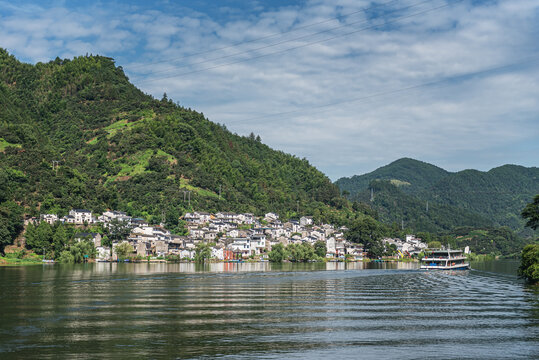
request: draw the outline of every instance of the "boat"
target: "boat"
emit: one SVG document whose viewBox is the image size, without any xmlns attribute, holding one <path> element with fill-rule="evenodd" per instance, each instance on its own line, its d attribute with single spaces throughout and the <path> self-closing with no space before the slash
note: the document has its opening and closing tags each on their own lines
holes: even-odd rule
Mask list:
<svg viewBox="0 0 539 360">
<path fill-rule="evenodd" d="M 440 249 L 436 249 L 427 253 L 425 257 L 421 261 L 421 270 L 465 270 L 470 269 L 470 264 L 467 262 L 462 250 Z"/>
</svg>

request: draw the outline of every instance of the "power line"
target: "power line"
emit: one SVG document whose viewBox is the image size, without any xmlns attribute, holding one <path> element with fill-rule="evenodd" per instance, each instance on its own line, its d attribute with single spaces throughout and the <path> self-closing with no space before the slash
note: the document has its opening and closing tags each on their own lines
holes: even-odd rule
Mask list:
<svg viewBox="0 0 539 360">
<path fill-rule="evenodd" d="M 342 100 L 335 102 L 312 106 L 312 105 L 309 106 L 309 110 L 324 108 L 347 103 L 356 102 L 391 94 L 412 90 L 418 88 L 430 86 L 446 82 L 452 81 L 471 76 L 477 76 L 511 67 L 535 62 L 539 61 L 538 55 L 534 56 L 526 59 L 526 60 L 489 68 L 476 72 L 463 74 L 455 76 L 447 77 L 437 80 L 418 84 L 402 88 L 381 92 L 368 95 L 356 98 Z M 229 123 L 236 123 L 245 122 L 278 116 L 288 115 L 300 112 L 305 112 L 304 108 L 299 109 L 263 115 L 256 117 L 226 122 Z"/>
<path fill-rule="evenodd" d="M 156 61 L 157 62 L 150 62 L 142 64 L 133 65 L 129 68 L 137 68 L 150 65 L 157 64 L 172 62 L 175 62 L 179 60 L 208 53 L 220 51 L 263 40 L 277 36 L 305 29 L 314 26 L 326 23 L 334 20 L 338 20 L 346 17 L 377 8 L 377 7 L 386 6 L 399 1 L 400 0 L 393 0 L 385 3 L 378 4 L 368 7 L 361 8 L 361 9 L 350 13 L 344 14 L 321 21 L 298 27 L 286 31 L 278 32 L 274 33 L 260 37 L 236 43 L 218 48 L 206 50 L 186 55 L 172 59 Z"/>
<path fill-rule="evenodd" d="M 155 74 L 166 73 L 177 69 L 206 63 L 218 60 L 221 60 L 245 54 L 253 53 L 257 51 L 300 40 L 316 36 L 322 34 L 326 33 L 342 28 L 348 27 L 359 24 L 366 23 L 373 19 L 369 19 L 365 20 L 363 19 L 358 21 L 338 26 L 328 29 L 294 38 L 266 45 L 256 48 L 234 53 L 197 62 L 180 65 L 172 67 L 168 69 L 156 71 L 152 71 L 145 73 L 140 74 L 143 75 L 151 75 Z M 402 8 L 393 10 L 388 13 L 398 12 L 410 9 L 429 2 L 431 2 L 434 0 L 427 0 Z"/>
<path fill-rule="evenodd" d="M 153 78 L 142 79 L 137 83 L 143 83 L 189 75 L 226 66 L 258 59 L 306 47 L 314 45 L 357 33 L 368 30 L 391 24 L 396 23 L 402 20 L 427 13 L 433 12 L 453 5 L 448 3 L 443 5 L 409 15 L 398 17 L 391 21 L 387 21 L 382 24 L 379 24 L 370 26 L 328 38 L 308 43 L 282 50 L 266 54 L 263 54 L 246 59 L 242 59 L 201 69 L 168 76 Z M 461 2 L 465 0 L 458 0 L 453 3 Z"/>
</svg>

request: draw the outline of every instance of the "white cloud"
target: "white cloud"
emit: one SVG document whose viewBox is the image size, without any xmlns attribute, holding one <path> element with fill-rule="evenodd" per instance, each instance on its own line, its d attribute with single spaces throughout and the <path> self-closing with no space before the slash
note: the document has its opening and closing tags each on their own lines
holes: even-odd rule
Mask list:
<svg viewBox="0 0 539 360">
<path fill-rule="evenodd" d="M 539 89 L 539 72 L 535 63 L 481 73 L 485 70 L 538 55 L 537 30 L 539 4 L 531 0 L 448 3 L 447 7 L 392 23 L 383 30 L 368 27 L 381 21 L 361 13 L 330 20 L 339 14 L 350 14 L 373 4 L 368 1 L 342 0 L 314 0 L 264 11 L 264 2 L 253 4 L 253 11 L 223 7 L 219 19 L 201 9 L 143 9 L 125 6 L 93 5 L 88 8 L 62 8 L 10 7 L 0 2 L 0 44 L 26 60 L 41 61 L 65 54 L 71 56 L 91 52 L 114 56 L 138 86 L 158 97 L 164 92 L 184 105 L 201 111 L 213 121 L 223 123 L 239 134 L 259 133 L 270 146 L 307 158 L 332 178 L 368 171 L 403 156 L 415 157 L 452 170 L 472 167 L 482 169 L 508 162 L 538 165 L 529 150 L 539 139 L 539 102 L 536 95 Z M 408 15 L 445 4 L 444 0 L 435 0 L 397 14 Z M 391 3 L 391 11 L 415 4 L 411 1 Z M 311 37 L 307 35 L 344 25 L 350 25 Z M 402 91 L 397 90 L 431 82 L 435 84 Z M 314 44 L 308 43 L 327 38 L 334 39 Z M 437 82 L 446 78 L 454 81 Z M 338 37 L 353 31 L 357 33 Z"/>
</svg>

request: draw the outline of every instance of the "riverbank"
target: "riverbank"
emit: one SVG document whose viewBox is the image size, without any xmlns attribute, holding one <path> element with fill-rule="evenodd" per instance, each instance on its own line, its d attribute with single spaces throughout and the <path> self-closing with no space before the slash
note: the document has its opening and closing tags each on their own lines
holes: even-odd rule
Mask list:
<svg viewBox="0 0 539 360">
<path fill-rule="evenodd" d="M 6 256 L 0 256 L 0 266 L 17 266 L 38 265 L 43 264 L 42 260 L 42 256 L 34 254 L 23 257 L 18 257 L 12 254 L 6 254 Z"/>
</svg>

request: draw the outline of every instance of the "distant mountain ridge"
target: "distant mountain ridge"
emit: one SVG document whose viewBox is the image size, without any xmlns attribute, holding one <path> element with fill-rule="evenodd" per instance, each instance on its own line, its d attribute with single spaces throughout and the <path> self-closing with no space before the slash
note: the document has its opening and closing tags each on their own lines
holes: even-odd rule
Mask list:
<svg viewBox="0 0 539 360">
<path fill-rule="evenodd" d="M 372 172 L 362 175 L 355 175 L 349 178 L 345 177 L 341 178 L 335 182 L 342 191 L 347 191 L 353 195 L 368 188 L 371 180 L 397 180 L 410 184 L 407 186 L 403 186 L 403 191 L 410 193 L 416 193 L 431 186 L 433 184 L 450 174 L 449 172 L 432 164 L 409 158 L 401 158 L 385 166 L 379 168 Z"/>
<path fill-rule="evenodd" d="M 348 198 L 365 201 L 369 201 L 369 190 L 374 180 L 395 180 L 399 183 L 405 182 L 410 184 L 398 186 L 400 191 L 413 197 L 405 201 L 399 196 L 403 213 L 410 207 L 417 208 L 417 200 L 424 204 L 429 201 L 432 209 L 437 205 L 453 207 L 456 214 L 463 211 L 470 214 L 474 214 L 485 220 L 487 219 L 497 226 L 508 226 L 521 232 L 524 228 L 524 222 L 520 216 L 520 212 L 528 202 L 532 200 L 533 196 L 539 193 L 539 168 L 514 165 L 505 165 L 494 168 L 486 172 L 475 170 L 465 170 L 452 173 L 431 164 L 408 158 L 404 158 L 393 162 L 370 173 L 340 179 L 336 181 L 337 186 L 343 191 L 349 192 Z M 387 200 L 385 204 L 373 204 L 380 213 L 388 213 Z M 390 196 L 385 188 L 386 196 Z M 397 196 L 394 191 L 392 196 Z M 456 217 L 462 218 L 460 214 Z"/>
</svg>

